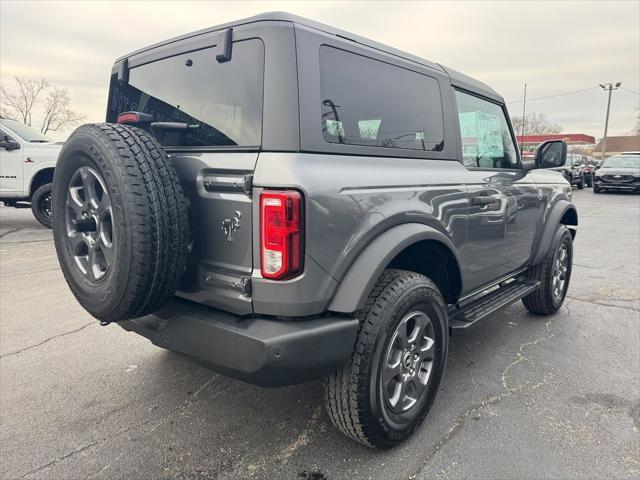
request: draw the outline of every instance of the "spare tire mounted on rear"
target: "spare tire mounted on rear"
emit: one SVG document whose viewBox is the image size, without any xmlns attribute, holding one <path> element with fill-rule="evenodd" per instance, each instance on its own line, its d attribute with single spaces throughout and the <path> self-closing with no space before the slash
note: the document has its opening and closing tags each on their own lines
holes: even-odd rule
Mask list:
<svg viewBox="0 0 640 480">
<path fill-rule="evenodd" d="M 61 151 L 55 172 L 53 190 L 53 226 L 55 243 L 59 261 L 68 285 L 82 306 L 95 317 L 104 322 L 115 322 L 148 314 L 158 309 L 173 295 L 185 270 L 189 238 L 187 213 L 182 188 L 173 165 L 159 143 L 144 130 L 118 124 L 87 124 L 76 129 Z"/>
</svg>

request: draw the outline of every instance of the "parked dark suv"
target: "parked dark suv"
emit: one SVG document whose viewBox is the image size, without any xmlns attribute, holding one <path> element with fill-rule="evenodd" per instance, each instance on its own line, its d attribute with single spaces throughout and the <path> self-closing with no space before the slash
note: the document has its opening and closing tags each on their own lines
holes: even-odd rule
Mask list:
<svg viewBox="0 0 640 480">
<path fill-rule="evenodd" d="M 566 145 L 562 140 L 541 144 L 533 161 L 522 163 L 503 98 L 484 84 L 448 68 L 307 19 L 276 12 L 185 35 L 118 58 L 113 68 L 105 123 L 80 126 L 64 146 L 54 178 L 54 236 L 60 264 L 68 284 L 82 306 L 105 325 L 113 323 L 144 336 L 156 345 L 189 355 L 223 373 L 262 386 L 278 386 L 325 377 L 327 413 L 337 428 L 353 439 L 373 447 L 391 447 L 409 436 L 428 414 L 443 374 L 450 335 L 462 334 L 481 319 L 521 298 L 529 311 L 546 316 L 557 311 L 564 300 L 570 280 L 577 213 L 571 199 L 571 186 L 559 175 L 544 169 L 565 165 Z"/>
<path fill-rule="evenodd" d="M 575 186 L 579 189 L 583 189 L 586 184 L 583 164 L 582 159 L 582 155 L 569 153 L 566 157 L 565 163 L 559 166 L 550 168 L 550 170 L 560 172 L 564 177 L 573 186 Z"/>
</svg>

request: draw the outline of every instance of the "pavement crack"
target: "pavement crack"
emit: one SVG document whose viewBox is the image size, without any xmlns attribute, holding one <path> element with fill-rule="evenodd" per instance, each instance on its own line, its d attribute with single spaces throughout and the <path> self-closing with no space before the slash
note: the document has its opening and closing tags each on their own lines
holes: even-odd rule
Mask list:
<svg viewBox="0 0 640 480">
<path fill-rule="evenodd" d="M 82 330 L 91 325 L 96 325 L 95 321 L 91 322 L 86 324 L 74 330 L 55 335 L 44 340 L 36 344 L 28 346 L 18 350 L 1 355 L 0 354 L 0 358 L 3 358 L 19 354 L 23 352 L 40 346 L 54 339 L 58 338 L 78 332 Z"/>
<path fill-rule="evenodd" d="M 0 275 L 0 278 L 10 278 L 20 276 L 28 275 L 32 275 L 49 272 L 49 271 L 53 271 L 60 270 L 60 266 L 58 266 L 50 268 L 41 270 L 25 272 L 8 274 L 6 275 Z"/>
<path fill-rule="evenodd" d="M 37 468 L 27 472 L 20 477 L 20 479 L 26 478 L 28 476 L 41 471 L 61 461 L 63 461 L 71 457 L 88 449 L 97 444 L 98 443 L 91 443 L 84 446 L 78 448 L 62 456 L 56 458 L 50 462 Z"/>
<path fill-rule="evenodd" d="M 594 305 L 608 307 L 637 312 L 640 312 L 640 308 L 629 306 L 622 306 L 592 299 L 584 298 L 579 297 L 567 296 L 569 299 Z M 613 299 L 611 300 L 618 301 L 635 301 L 639 299 Z"/>
<path fill-rule="evenodd" d="M 310 441 L 315 428 L 319 420 L 321 412 L 321 407 L 317 406 L 314 410 L 310 418 L 303 429 L 294 440 L 283 448 L 272 458 L 275 460 L 274 464 L 281 466 L 288 464 L 293 455 L 301 448 L 305 447 Z M 264 471 L 266 467 L 266 461 L 264 458 L 254 463 L 249 464 L 243 467 L 247 472 L 251 478 L 263 478 L 256 474 L 260 471 Z"/>
<path fill-rule="evenodd" d="M 77 454 L 94 447 L 99 446 L 112 439 L 130 431 L 144 426 L 152 422 L 152 418 L 128 427 L 106 436 L 101 439 L 90 442 L 87 444 L 63 455 L 47 463 L 27 472 L 20 477 L 22 479 L 28 476 L 42 471 L 53 465 L 66 460 Z M 192 403 L 196 401 L 199 394 L 219 376 L 215 375 L 199 386 L 196 390 L 186 401 L 170 410 L 162 419 L 160 423 L 150 430 L 148 433 L 152 432 L 157 428 L 173 414 L 181 409 L 185 408 Z M 93 478 L 100 475 L 116 460 L 123 454 L 120 455 L 104 466 L 97 472 L 85 478 Z"/>
<path fill-rule="evenodd" d="M 15 229 L 11 229 L 1 234 L 0 235 L 0 239 L 1 239 L 10 234 L 15 233 L 21 230 L 23 228 L 13 228 Z"/>
<path fill-rule="evenodd" d="M 147 435 L 153 432 L 162 425 L 175 413 L 186 408 L 197 400 L 202 391 L 206 389 L 211 383 L 219 377 L 216 373 L 206 381 L 199 387 L 182 403 L 171 409 L 161 418 L 159 422 L 150 429 L 147 433 Z M 151 423 L 154 419 L 148 419 L 146 420 L 114 433 L 106 437 L 99 442 L 90 446 L 97 446 L 111 439 L 135 429 L 138 429 Z M 123 450 L 119 455 L 112 459 L 109 463 L 105 465 L 98 471 L 86 477 L 87 479 L 99 477 L 116 461 L 124 454 L 126 450 Z M 223 393 L 226 389 L 222 389 L 216 393 Z"/>
<path fill-rule="evenodd" d="M 450 428 L 445 433 L 430 451 L 416 471 L 408 476 L 409 480 L 416 479 L 436 455 L 454 438 L 461 432 L 467 418 L 489 406 L 494 405 L 516 393 L 523 391 L 528 387 L 532 390 L 536 389 L 548 382 L 551 377 L 551 374 L 543 374 L 542 380 L 534 384 L 527 380 L 524 384 L 510 385 L 508 381 L 509 371 L 515 366 L 523 362 L 527 363 L 539 371 L 534 361 L 526 354 L 525 350 L 530 347 L 550 339 L 555 335 L 551 332 L 550 325 L 551 321 L 544 323 L 547 334 L 534 340 L 520 344 L 515 359 L 502 370 L 500 377 L 503 389 L 503 391 L 487 397 L 480 403 L 469 406 L 464 412 L 457 416 Z M 568 309 L 568 301 L 564 306 Z"/>
<path fill-rule="evenodd" d="M 5 245 L 16 244 L 21 244 L 19 245 L 33 243 L 51 242 L 51 238 L 46 238 L 48 239 L 42 239 L 26 240 L 1 242 Z"/>
</svg>

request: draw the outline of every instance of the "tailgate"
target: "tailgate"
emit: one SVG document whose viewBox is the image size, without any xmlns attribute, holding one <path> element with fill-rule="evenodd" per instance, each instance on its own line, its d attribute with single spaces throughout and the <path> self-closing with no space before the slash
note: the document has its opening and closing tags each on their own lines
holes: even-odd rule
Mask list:
<svg viewBox="0 0 640 480">
<path fill-rule="evenodd" d="M 188 200 L 192 243 L 188 272 L 178 295 L 200 303 L 224 309 L 237 314 L 252 314 L 250 279 L 253 267 L 252 260 L 252 210 L 251 181 L 258 153 L 203 153 L 195 155 L 177 154 L 171 155 Z"/>
</svg>

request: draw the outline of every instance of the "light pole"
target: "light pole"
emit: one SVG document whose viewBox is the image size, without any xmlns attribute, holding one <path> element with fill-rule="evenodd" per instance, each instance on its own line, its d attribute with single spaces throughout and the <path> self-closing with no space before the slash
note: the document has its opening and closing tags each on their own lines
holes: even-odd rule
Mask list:
<svg viewBox="0 0 640 480">
<path fill-rule="evenodd" d="M 606 143 L 608 127 L 612 91 L 617 89 L 621 86 L 622 82 L 617 82 L 615 85 L 611 83 L 599 84 L 600 87 L 609 92 L 608 95 L 608 99 L 606 115 L 605 124 L 604 135 L 602 141 L 601 160 L 604 160 L 606 149 Z"/>
</svg>

